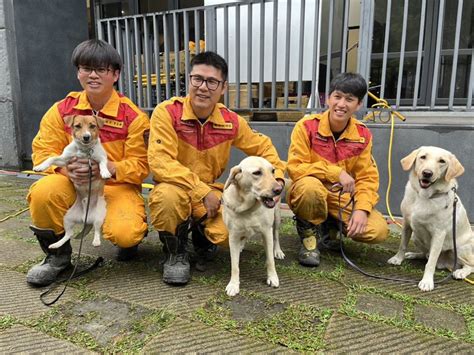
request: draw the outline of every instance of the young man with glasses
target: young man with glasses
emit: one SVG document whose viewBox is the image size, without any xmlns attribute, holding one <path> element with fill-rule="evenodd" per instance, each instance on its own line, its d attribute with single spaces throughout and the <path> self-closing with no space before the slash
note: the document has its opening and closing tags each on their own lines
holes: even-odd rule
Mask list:
<svg viewBox="0 0 474 355">
<path fill-rule="evenodd" d="M 185 98 L 175 97 L 162 103 L 155 108 L 151 120 L 150 143 L 148 154 L 149 163 L 156 185 L 150 195 L 149 201 L 151 221 L 157 231 L 168 257 L 164 265 L 163 276 L 164 282 L 172 284 L 186 284 L 190 278 L 190 266 L 186 246 L 191 219 L 194 225 L 200 224 L 193 232 L 193 245 L 199 257 L 207 257 L 217 244 L 227 244 L 228 233 L 222 219 L 220 201 L 224 185 L 216 181 L 223 173 L 228 163 L 232 146 L 238 148 L 248 155 L 263 156 L 275 166 L 275 176 L 283 183 L 283 172 L 285 166 L 269 138 L 251 129 L 246 121 L 219 102 L 227 87 L 228 66 L 224 59 L 214 52 L 204 52 L 195 56 L 191 62 L 191 72 L 189 78 L 189 93 Z M 206 219 L 200 221 L 207 214 Z"/>
<path fill-rule="evenodd" d="M 148 174 L 146 146 L 149 129 L 149 121 L 147 115 L 141 111 L 127 98 L 115 91 L 114 85 L 119 78 L 122 65 L 121 56 L 111 45 L 99 40 L 89 40 L 79 44 L 72 53 L 72 63 L 77 69 L 77 77 L 84 91 L 78 92 L 71 92 L 62 100 L 54 104 L 42 118 L 39 130 L 32 144 L 32 159 L 35 166 L 51 156 L 60 155 L 65 147 L 72 141 L 71 128 L 65 123 L 64 118 L 73 115 L 98 115 L 106 120 L 100 131 L 100 138 L 108 157 L 108 169 L 113 176 L 106 182 L 104 194 L 107 206 L 107 212 L 102 229 L 103 237 L 118 246 L 117 259 L 123 261 L 128 260 L 136 254 L 137 247 L 147 231 L 144 201 L 141 195 L 141 184 Z M 31 186 L 28 197 L 34 232 L 42 249 L 47 255 L 44 261 L 30 269 L 27 275 L 27 282 L 33 285 L 44 286 L 55 281 L 59 272 L 70 266 L 72 248 L 69 241 L 58 249 L 48 249 L 50 245 L 64 236 L 63 217 L 76 199 L 74 184 L 89 184 L 89 168 L 88 159 L 72 158 L 66 167 L 52 167 L 45 172 L 50 174 L 42 178 Z M 101 179 L 97 162 L 92 161 L 92 180 Z"/>
</svg>

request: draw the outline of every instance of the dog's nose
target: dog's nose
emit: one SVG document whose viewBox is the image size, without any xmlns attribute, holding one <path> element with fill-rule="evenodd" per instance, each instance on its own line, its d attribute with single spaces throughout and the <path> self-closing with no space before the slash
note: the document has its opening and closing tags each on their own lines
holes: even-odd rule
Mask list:
<svg viewBox="0 0 474 355">
<path fill-rule="evenodd" d="M 90 135 L 84 135 L 83 138 L 84 143 L 85 142 L 89 142 L 89 141 L 91 137 Z"/>
<path fill-rule="evenodd" d="M 272 191 L 274 191 L 272 192 L 276 195 L 280 195 L 282 191 L 282 188 L 280 184 L 277 185 L 279 186 L 275 186 Z"/>
<path fill-rule="evenodd" d="M 423 178 L 427 178 L 428 179 L 432 177 L 433 176 L 433 172 L 429 170 L 423 170 L 422 173 Z"/>
</svg>

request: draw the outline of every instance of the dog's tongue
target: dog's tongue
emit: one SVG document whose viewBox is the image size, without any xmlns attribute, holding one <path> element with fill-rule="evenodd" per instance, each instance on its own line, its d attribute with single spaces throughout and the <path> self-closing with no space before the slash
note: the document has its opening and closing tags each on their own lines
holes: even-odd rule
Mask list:
<svg viewBox="0 0 474 355">
<path fill-rule="evenodd" d="M 426 188 L 430 186 L 431 182 L 429 180 L 421 179 L 419 182 L 421 187 L 424 188 Z"/>
<path fill-rule="evenodd" d="M 272 208 L 275 207 L 276 203 L 273 199 L 269 198 L 265 198 L 263 199 L 262 200 L 263 204 L 268 208 Z"/>
</svg>

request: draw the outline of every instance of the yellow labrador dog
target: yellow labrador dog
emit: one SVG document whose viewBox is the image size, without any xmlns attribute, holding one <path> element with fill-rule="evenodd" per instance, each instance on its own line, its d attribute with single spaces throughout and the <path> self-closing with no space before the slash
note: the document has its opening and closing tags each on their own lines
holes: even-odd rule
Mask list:
<svg viewBox="0 0 474 355">
<path fill-rule="evenodd" d="M 236 296 L 239 292 L 239 259 L 247 238 L 257 235 L 262 235 L 266 255 L 267 277 L 267 285 L 274 287 L 279 287 L 279 279 L 276 272 L 274 258 L 283 259 L 284 255 L 279 245 L 279 232 L 280 216 L 279 201 L 275 203 L 275 198 L 281 194 L 282 187 L 273 176 L 274 168 L 265 158 L 251 156 L 242 160 L 239 165 L 232 168 L 225 184 L 222 198 L 223 202 L 223 219 L 229 232 L 229 243 L 231 259 L 231 278 L 226 288 L 228 296 Z"/>
<path fill-rule="evenodd" d="M 433 277 L 436 267 L 441 268 L 453 267 L 454 259 L 452 233 L 453 202 L 456 195 L 452 189 L 457 186 L 456 177 L 464 173 L 464 168 L 453 154 L 441 148 L 428 146 L 418 148 L 400 161 L 404 171 L 410 171 L 409 178 L 401 205 L 401 209 L 404 219 L 400 246 L 397 254 L 388 260 L 388 264 L 399 265 L 404 259 L 427 258 L 427 262 L 422 280 L 418 284 L 419 289 L 423 291 L 431 291 L 434 287 L 434 281 Z M 463 279 L 474 271 L 474 235 L 471 229 L 466 211 L 459 197 L 456 208 L 456 237 L 458 264 L 463 267 L 453 272 L 453 276 L 457 279 Z M 415 245 L 419 252 L 406 252 L 408 243 L 412 234 Z"/>
</svg>

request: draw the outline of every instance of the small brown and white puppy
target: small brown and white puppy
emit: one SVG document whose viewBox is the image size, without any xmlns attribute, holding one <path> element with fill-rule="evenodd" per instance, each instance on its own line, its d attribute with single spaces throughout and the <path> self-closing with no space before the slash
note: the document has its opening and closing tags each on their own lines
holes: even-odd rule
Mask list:
<svg viewBox="0 0 474 355">
<path fill-rule="evenodd" d="M 279 287 L 279 279 L 276 272 L 274 258 L 283 259 L 284 255 L 280 247 L 279 240 L 280 211 L 279 202 L 275 202 L 275 198 L 281 194 L 283 188 L 274 176 L 274 168 L 265 158 L 251 156 L 242 160 L 239 165 L 232 168 L 225 184 L 222 198 L 223 204 L 223 219 L 229 233 L 229 243 L 231 259 L 231 278 L 226 288 L 227 295 L 234 296 L 240 292 L 239 265 L 240 254 L 244 247 L 247 239 L 261 234 L 266 254 L 267 278 L 267 285 L 274 287 Z"/>
<path fill-rule="evenodd" d="M 106 203 L 104 197 L 104 179 L 110 178 L 111 174 L 107 167 L 107 155 L 103 147 L 100 142 L 99 133 L 100 128 L 104 125 L 104 119 L 98 116 L 82 115 L 73 115 L 64 118 L 65 123 L 71 127 L 73 132 L 73 139 L 71 143 L 63 149 L 63 153 L 59 156 L 53 156 L 33 168 L 34 171 L 44 171 L 52 165 L 61 166 L 66 166 L 70 159 L 74 157 L 83 158 L 89 158 L 95 161 L 99 164 L 99 171 L 102 179 L 98 179 L 92 182 L 90 196 L 89 210 L 87 223 L 94 226 L 94 238 L 92 244 L 99 247 L 102 233 L 101 231 L 106 213 Z M 64 216 L 64 222 L 65 236 L 57 242 L 50 245 L 49 248 L 54 249 L 58 248 L 68 241 L 73 236 L 73 228 L 75 224 L 84 222 L 87 204 L 89 185 L 75 185 L 76 193 L 77 197 L 74 203 Z"/>
<path fill-rule="evenodd" d="M 418 284 L 419 289 L 423 291 L 431 291 L 434 287 L 434 281 L 433 277 L 436 267 L 441 268 L 453 267 L 454 261 L 452 227 L 453 202 L 456 195 L 452 188 L 457 186 L 456 177 L 461 175 L 465 170 L 456 157 L 448 151 L 441 148 L 429 146 L 424 146 L 417 149 L 401 160 L 401 165 L 405 171 L 410 170 L 409 179 L 405 189 L 405 194 L 400 208 L 404 217 L 401 241 L 397 254 L 388 260 L 388 264 L 399 265 L 404 259 L 427 258 L 427 262 L 422 280 Z M 456 208 L 456 238 L 458 263 L 462 268 L 454 271 L 453 276 L 457 279 L 463 279 L 474 271 L 474 234 L 471 229 L 466 211 L 458 195 L 458 200 Z M 412 235 L 418 252 L 406 252 L 408 243 Z"/>
</svg>

